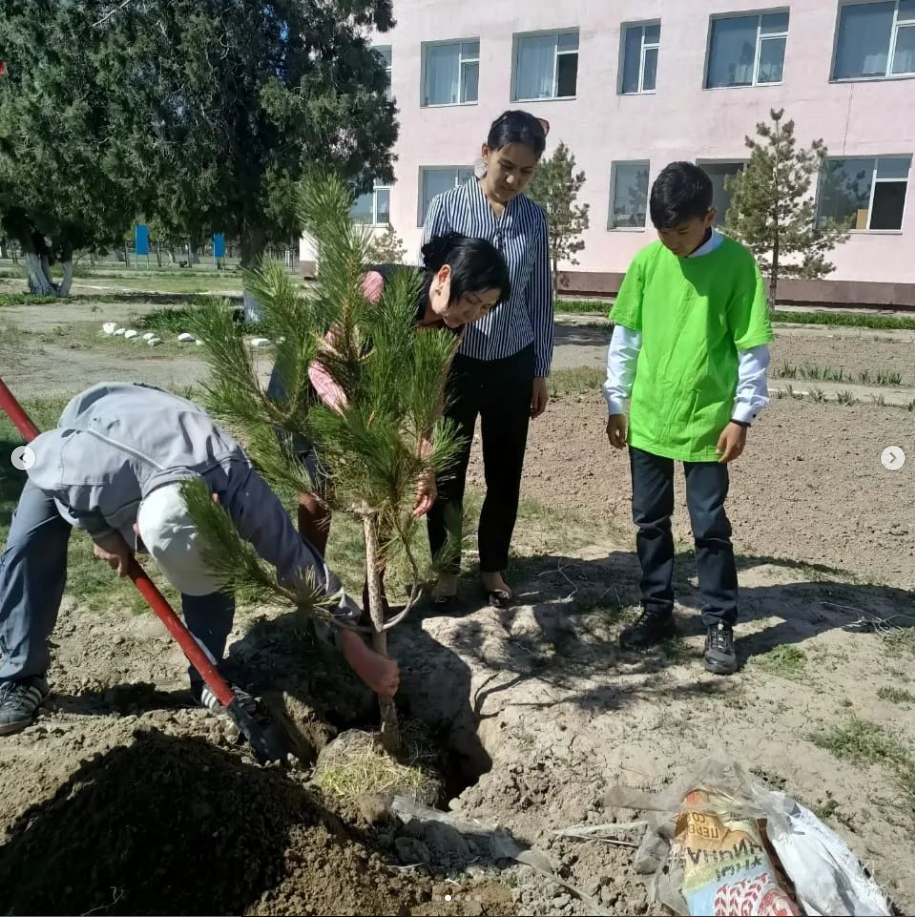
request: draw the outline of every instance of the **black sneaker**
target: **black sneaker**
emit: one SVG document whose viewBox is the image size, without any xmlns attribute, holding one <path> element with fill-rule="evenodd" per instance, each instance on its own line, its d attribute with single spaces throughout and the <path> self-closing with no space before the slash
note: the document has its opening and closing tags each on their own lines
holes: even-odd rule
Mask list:
<svg viewBox="0 0 915 917">
<path fill-rule="evenodd" d="M 36 712 L 49 694 L 49 687 L 45 678 L 36 676 L 20 680 L 0 683 L 0 736 L 14 734 L 30 726 L 34 721 Z"/>
<path fill-rule="evenodd" d="M 664 642 L 674 637 L 676 632 L 674 618 L 672 613 L 660 613 L 644 610 L 636 622 L 623 630 L 619 639 L 621 649 L 640 651 L 645 650 Z"/>
<path fill-rule="evenodd" d="M 707 671 L 715 674 L 726 675 L 732 674 L 736 671 L 738 666 L 734 640 L 734 632 L 731 626 L 721 623 L 708 628 L 704 659 L 704 665 Z"/>
</svg>

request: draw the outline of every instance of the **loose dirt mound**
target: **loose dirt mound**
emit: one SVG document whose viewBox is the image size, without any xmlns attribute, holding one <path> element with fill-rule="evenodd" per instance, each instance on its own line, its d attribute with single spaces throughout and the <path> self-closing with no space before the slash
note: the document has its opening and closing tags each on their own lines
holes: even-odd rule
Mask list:
<svg viewBox="0 0 915 917">
<path fill-rule="evenodd" d="M 180 658 L 155 619 L 89 614 L 68 602 L 62 611 L 51 677 L 55 692 L 37 725 L 0 743 L 4 791 L 0 799 L 0 912 L 12 914 L 376 914 L 437 913 L 436 895 L 455 914 L 513 914 L 509 889 L 490 873 L 464 878 L 459 902 L 454 888 L 438 884 L 448 870 L 443 858 L 435 855 L 421 862 L 403 857 L 411 835 L 383 814 L 369 820 L 359 806 L 340 805 L 308 785 L 308 770 L 256 767 L 226 721 L 190 706 Z M 243 684 L 262 681 L 285 688 L 265 697 L 271 709 L 301 736 L 300 752 L 308 764 L 337 732 L 324 715 L 330 710 L 339 725 L 365 713 L 363 691 L 318 647 L 300 636 L 289 617 L 253 619 L 241 614 L 232 665 Z"/>
<path fill-rule="evenodd" d="M 416 895 L 384 874 L 378 861 L 348 837 L 344 828 L 306 791 L 278 773 L 243 764 L 235 756 L 199 739 L 170 737 L 158 732 L 141 732 L 130 747 L 119 748 L 86 762 L 51 799 L 22 814 L 0 859 L 0 897 L 14 913 L 83 913 L 99 907 L 113 914 L 198 913 L 242 913 L 263 908 L 265 897 L 282 895 L 279 887 L 294 862 L 293 877 L 307 885 L 310 912 L 392 913 Z"/>
<path fill-rule="evenodd" d="M 404 914 L 435 899 L 430 878 L 394 874 L 379 854 L 361 843 L 313 794 L 282 773 L 244 764 L 237 754 L 217 749 L 204 739 L 167 736 L 157 731 L 139 732 L 129 747 L 120 747 L 86 761 L 52 797 L 27 810 L 11 828 L 9 841 L 0 854 L 0 897 L 9 913 L 206 914 L 218 913 L 285 914 Z M 490 890 L 485 899 L 503 913 L 509 897 Z M 472 912 L 489 914 L 480 891 L 471 894 Z"/>
</svg>

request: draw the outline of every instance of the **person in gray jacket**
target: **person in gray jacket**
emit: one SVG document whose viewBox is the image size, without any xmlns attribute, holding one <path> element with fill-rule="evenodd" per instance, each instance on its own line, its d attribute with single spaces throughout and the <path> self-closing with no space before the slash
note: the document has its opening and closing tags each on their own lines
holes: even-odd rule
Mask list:
<svg viewBox="0 0 915 917">
<path fill-rule="evenodd" d="M 56 429 L 39 435 L 31 445 L 34 456 L 0 563 L 0 736 L 28 727 L 49 691 L 46 675 L 50 661 L 48 641 L 55 625 L 66 582 L 68 544 L 72 528 L 84 529 L 95 543 L 94 555 L 125 577 L 132 554 L 145 550 L 155 559 L 164 575 L 180 593 L 186 626 L 215 662 L 222 658 L 234 619 L 235 601 L 203 563 L 199 541 L 181 494 L 184 481 L 200 477 L 232 518 L 240 535 L 252 544 L 260 556 L 276 568 L 279 582 L 293 587 L 311 570 L 318 585 L 337 601 L 331 613 L 343 623 L 356 624 L 361 613 L 317 551 L 298 535 L 280 501 L 255 471 L 241 447 L 196 404 L 165 391 L 140 384 L 101 383 L 79 394 L 66 407 Z M 343 654 L 358 676 L 378 694 L 393 696 L 400 678 L 396 663 L 371 651 L 356 631 L 343 628 L 340 641 Z M 191 690 L 199 703 L 215 711 L 219 704 L 194 668 L 190 669 Z"/>
</svg>

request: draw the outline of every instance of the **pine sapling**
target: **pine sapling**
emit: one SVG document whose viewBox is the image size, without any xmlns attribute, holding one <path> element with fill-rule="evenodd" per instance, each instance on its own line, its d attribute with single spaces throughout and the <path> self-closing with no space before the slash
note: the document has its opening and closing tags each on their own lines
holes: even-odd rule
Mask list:
<svg viewBox="0 0 915 917">
<path fill-rule="evenodd" d="M 239 334 L 230 312 L 223 303 L 209 302 L 198 312 L 192 330 L 202 341 L 213 371 L 204 392 L 208 407 L 238 433 L 266 481 L 282 489 L 311 493 L 332 510 L 357 517 L 363 529 L 372 641 L 375 651 L 387 655 L 387 632 L 404 618 L 419 599 L 422 576 L 412 547 L 420 522 L 413 515 L 418 480 L 447 473 L 455 459 L 460 442 L 455 427 L 441 417 L 446 375 L 458 342 L 446 331 L 415 330 L 416 315 L 423 278 L 410 267 L 394 272 L 377 304 L 368 303 L 361 286 L 369 245 L 368 233 L 350 222 L 351 192 L 338 176 L 315 174 L 303 183 L 299 201 L 300 224 L 317 241 L 320 260 L 317 280 L 304 291 L 281 264 L 267 263 L 247 279 L 263 308 L 263 330 L 276 344 L 275 372 L 279 386 L 269 397 L 262 389 L 254 354 Z M 413 585 L 406 608 L 385 622 L 381 572 L 400 557 L 406 561 Z M 392 751 L 400 744 L 394 701 L 380 697 L 383 744 Z M 309 371 L 317 362 L 337 395 L 334 405 L 322 403 L 312 390 Z M 311 446 L 323 469 L 322 480 L 312 480 L 298 453 Z M 251 583 L 253 571 L 240 562 L 235 573 L 228 571 L 235 586 Z M 234 533 L 209 526 L 217 545 L 226 548 Z"/>
</svg>

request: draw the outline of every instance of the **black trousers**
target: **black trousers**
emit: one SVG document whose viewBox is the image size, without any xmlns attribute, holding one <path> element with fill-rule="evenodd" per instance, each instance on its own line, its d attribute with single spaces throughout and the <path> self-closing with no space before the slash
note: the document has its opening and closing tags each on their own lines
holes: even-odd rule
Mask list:
<svg viewBox="0 0 915 917">
<path fill-rule="evenodd" d="M 464 443 L 456 466 L 438 484 L 438 499 L 429 515 L 428 528 L 431 551 L 443 570 L 457 573 L 460 568 L 461 529 L 466 475 L 477 418 L 480 417 L 486 489 L 479 525 L 480 570 L 486 574 L 507 570 L 510 545 L 517 516 L 524 459 L 528 434 L 535 365 L 534 350 L 531 346 L 510 357 L 491 361 L 481 361 L 457 354 L 448 379 L 446 416 L 456 423 Z M 447 544 L 446 557 L 441 556 Z"/>
<path fill-rule="evenodd" d="M 717 463 L 684 463 L 687 501 L 695 542 L 700 594 L 703 605 L 702 620 L 707 627 L 722 623 L 733 626 L 737 619 L 738 586 L 735 558 L 731 540 L 732 529 L 724 507 L 729 488 L 728 466 Z M 667 615 L 672 613 L 674 600 L 673 586 L 674 546 L 671 523 L 674 506 L 674 460 L 629 447 L 633 486 L 633 518 L 638 527 L 637 550 L 642 570 L 641 591 L 643 608 L 651 612 Z"/>
</svg>

